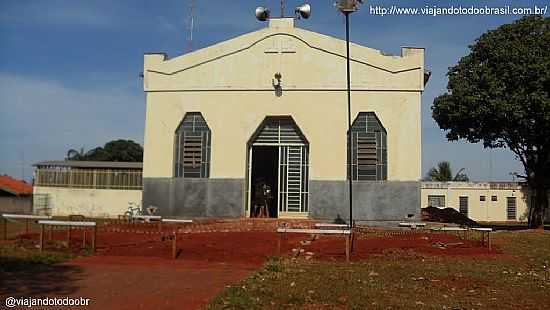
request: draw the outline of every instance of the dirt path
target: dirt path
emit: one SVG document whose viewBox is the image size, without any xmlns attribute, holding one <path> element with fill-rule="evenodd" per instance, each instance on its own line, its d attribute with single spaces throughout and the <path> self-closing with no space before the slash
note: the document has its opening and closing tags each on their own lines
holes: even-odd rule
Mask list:
<svg viewBox="0 0 550 310">
<path fill-rule="evenodd" d="M 247 276 L 257 268 L 245 264 L 210 263 L 186 261 L 173 262 L 165 259 L 130 257 L 97 256 L 73 260 L 63 265 L 81 268 L 82 272 L 74 284 L 78 288 L 72 295 L 91 299 L 91 309 L 195 309 L 205 304 L 227 286 L 236 283 Z"/>
<path fill-rule="evenodd" d="M 9 274 L 0 286 L 0 297 L 14 296 L 31 297 L 82 297 L 91 299 L 90 309 L 194 309 L 205 305 L 228 285 L 236 284 L 262 266 L 269 257 L 276 255 L 277 234 L 270 232 L 240 232 L 230 233 L 214 232 L 212 233 L 184 234 L 178 237 L 178 249 L 180 253 L 177 260 L 171 260 L 171 241 L 160 241 L 160 236 L 122 233 L 102 233 L 99 238 L 99 247 L 96 255 L 78 258 L 59 265 L 44 266 Z M 298 243 L 302 236 L 296 236 L 283 246 L 285 253 Z M 78 248 L 81 242 L 75 237 L 71 246 Z M 56 236 L 56 240 L 65 238 L 60 234 Z"/>
<path fill-rule="evenodd" d="M 75 259 L 65 263 L 51 266 L 43 265 L 37 268 L 4 275 L 0 287 L 0 301 L 10 296 L 17 297 L 61 297 L 90 298 L 89 309 L 196 309 L 206 304 L 228 285 L 235 284 L 255 271 L 260 266 L 240 263 L 189 261 L 175 261 L 163 258 L 107 256 L 94 256 Z"/>
</svg>

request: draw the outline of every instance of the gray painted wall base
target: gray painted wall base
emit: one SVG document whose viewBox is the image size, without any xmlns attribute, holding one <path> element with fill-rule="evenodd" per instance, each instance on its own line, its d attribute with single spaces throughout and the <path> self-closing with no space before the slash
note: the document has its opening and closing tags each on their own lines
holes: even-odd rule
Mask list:
<svg viewBox="0 0 550 310">
<path fill-rule="evenodd" d="M 410 181 L 386 181 L 382 182 L 362 181 L 354 181 L 353 186 L 353 217 L 355 221 L 373 221 L 382 222 L 387 221 L 420 220 L 420 182 Z M 349 190 L 347 181 L 317 181 L 313 180 L 309 182 L 310 204 L 310 217 L 315 219 L 328 220 L 333 221 L 338 218 L 349 221 Z"/>
<path fill-rule="evenodd" d="M 159 208 L 159 214 L 163 216 L 198 218 L 233 218 L 244 217 L 244 179 L 194 179 L 172 178 L 143 178 L 143 206 L 155 205 Z M 372 221 L 383 222 L 387 221 L 420 220 L 420 182 L 390 181 L 381 182 L 357 181 L 353 184 L 354 221 Z M 310 180 L 309 185 L 309 218 L 330 221 L 340 218 L 345 221 L 349 221 L 349 206 L 348 185 L 347 181 L 322 181 Z"/>
<path fill-rule="evenodd" d="M 243 197 L 244 180 L 238 179 L 194 179 L 172 178 L 143 178 L 143 207 L 153 205 L 158 207 L 158 214 L 162 216 L 184 217 L 195 218 L 204 218 L 209 217 L 216 218 L 236 218 L 244 216 Z"/>
</svg>

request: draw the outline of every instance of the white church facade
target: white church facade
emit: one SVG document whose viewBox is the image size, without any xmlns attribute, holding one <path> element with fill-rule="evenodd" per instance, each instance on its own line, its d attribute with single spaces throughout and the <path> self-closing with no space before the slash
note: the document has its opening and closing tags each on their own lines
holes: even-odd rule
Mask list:
<svg viewBox="0 0 550 310">
<path fill-rule="evenodd" d="M 348 177 L 353 179 L 354 220 L 385 221 L 420 217 L 421 165 L 421 98 L 427 78 L 424 66 L 424 48 L 404 47 L 399 56 L 385 55 L 378 50 L 351 44 L 352 142 L 348 147 L 347 134 L 346 51 L 345 41 L 296 27 L 294 18 L 270 19 L 268 27 L 170 60 L 163 54 L 146 54 L 144 58 L 144 90 L 146 94 L 146 117 L 143 172 L 143 206 L 156 205 L 161 215 L 185 217 L 239 217 L 258 216 L 257 207 L 264 207 L 263 216 L 283 218 L 346 219 L 348 215 Z M 351 153 L 351 176 L 348 175 L 348 149 Z"/>
</svg>

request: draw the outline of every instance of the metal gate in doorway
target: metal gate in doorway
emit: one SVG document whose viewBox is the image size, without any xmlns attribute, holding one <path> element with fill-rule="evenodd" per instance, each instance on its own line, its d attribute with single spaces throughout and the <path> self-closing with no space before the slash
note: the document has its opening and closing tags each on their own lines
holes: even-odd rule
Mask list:
<svg viewBox="0 0 550 310">
<path fill-rule="evenodd" d="M 253 187 L 252 173 L 253 161 L 259 159 L 254 159 L 253 154 L 253 148 L 265 146 L 277 147 L 278 151 L 277 180 L 278 178 L 277 208 L 279 217 L 307 217 L 308 211 L 308 190 L 309 168 L 308 143 L 303 135 L 291 117 L 267 117 L 249 143 L 247 173 L 247 206 L 246 210 L 248 215 L 250 211 L 249 207 L 252 203 L 251 190 Z"/>
</svg>

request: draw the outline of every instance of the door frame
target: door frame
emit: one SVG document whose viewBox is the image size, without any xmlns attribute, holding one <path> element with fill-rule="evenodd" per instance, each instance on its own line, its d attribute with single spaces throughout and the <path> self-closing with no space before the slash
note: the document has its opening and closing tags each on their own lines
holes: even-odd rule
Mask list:
<svg viewBox="0 0 550 310">
<path fill-rule="evenodd" d="M 307 151 L 307 167 L 308 171 L 306 181 L 309 189 L 309 149 L 308 144 L 302 143 L 253 143 L 246 146 L 248 148 L 247 152 L 246 175 L 247 180 L 246 181 L 247 187 L 245 190 L 245 196 L 244 212 L 246 218 L 250 218 L 250 214 L 252 206 L 252 184 L 253 152 L 253 146 L 268 146 L 277 148 L 278 160 L 277 167 L 278 165 L 278 173 L 277 177 L 278 181 L 277 196 L 277 218 L 302 219 L 307 219 L 309 215 L 309 190 L 308 190 L 306 194 L 308 198 L 306 203 L 308 212 L 285 212 L 281 211 L 281 148 L 287 146 L 304 147 Z"/>
</svg>

